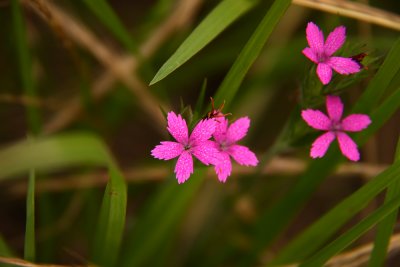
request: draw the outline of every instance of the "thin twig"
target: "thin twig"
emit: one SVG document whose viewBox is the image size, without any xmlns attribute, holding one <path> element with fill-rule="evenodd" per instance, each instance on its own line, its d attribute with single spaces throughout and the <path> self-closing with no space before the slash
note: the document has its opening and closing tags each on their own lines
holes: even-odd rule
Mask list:
<svg viewBox="0 0 400 267">
<path fill-rule="evenodd" d="M 107 183 L 108 179 L 107 174 L 102 171 L 97 173 L 59 178 L 49 179 L 37 181 L 36 188 L 37 193 L 62 191 L 103 186 Z M 301 160 L 293 158 L 288 158 L 276 157 L 269 162 L 261 172 L 265 175 L 296 175 L 302 172 L 306 169 L 307 163 Z M 162 181 L 173 172 L 167 167 L 148 167 L 146 168 L 130 168 L 123 171 L 124 177 L 128 182 L 133 183 L 153 182 Z M 380 165 L 376 165 L 360 163 L 353 164 L 342 164 L 335 173 L 339 175 L 356 175 L 370 179 L 384 170 L 388 166 Z M 21 181 L 10 186 L 9 192 L 18 196 L 24 196 L 26 193 L 26 181 Z M 254 168 L 251 168 L 235 165 L 232 172 L 235 175 L 231 178 L 237 178 L 246 175 L 254 174 Z M 207 174 L 207 178 L 215 179 L 214 169 L 210 168 Z"/>
<path fill-rule="evenodd" d="M 352 250 L 338 255 L 329 260 L 326 265 L 328 267 L 351 267 L 362 266 L 369 260 L 371 252 L 372 252 L 374 244 L 373 242 L 363 245 Z M 400 234 L 395 234 L 390 238 L 390 242 L 388 248 L 389 253 L 400 249 Z"/>
<path fill-rule="evenodd" d="M 30 106 L 49 109 L 54 110 L 58 108 L 58 106 L 56 102 L 49 99 L 44 100 L 40 98 L 24 95 L 15 95 L 6 93 L 2 93 L 1 95 L 0 93 L 0 102 L 4 103 L 8 103 L 17 104 L 25 106 Z"/>
<path fill-rule="evenodd" d="M 176 8 L 166 20 L 162 22 L 158 28 L 157 28 L 151 33 L 150 38 L 146 40 L 140 48 L 140 57 L 148 58 L 155 53 L 160 46 L 160 44 L 164 43 L 172 33 L 180 29 L 188 26 L 193 18 L 195 13 L 200 7 L 203 1 L 204 0 L 180 0 L 177 4 Z"/>
<path fill-rule="evenodd" d="M 292 0 L 293 4 L 307 7 L 327 12 L 356 19 L 370 23 L 397 30 L 400 30 L 400 16 L 394 13 L 389 12 L 384 10 L 372 7 L 362 3 L 339 0 Z"/>
<path fill-rule="evenodd" d="M 78 44 L 90 52 L 106 67 L 131 90 L 138 99 L 137 102 L 152 118 L 154 123 L 151 124 L 157 129 L 163 129 L 165 124 L 165 120 L 159 108 L 161 102 L 150 93 L 146 84 L 141 81 L 135 73 L 131 73 L 129 69 L 126 68 L 126 62 L 125 57 L 123 57 L 114 52 L 102 42 L 85 26 L 76 18 L 71 15 L 66 13 L 55 5 L 47 0 L 41 0 L 41 5 L 45 5 L 46 9 L 51 15 L 52 20 L 56 20 L 58 25 L 65 25 L 62 31 Z M 42 12 L 43 8 L 39 8 L 32 1 L 24 0 L 23 3 L 29 6 L 49 24 L 54 23 L 53 21 L 49 21 L 48 16 Z M 136 61 L 134 58 L 131 58 L 132 63 Z"/>
<path fill-rule="evenodd" d="M 197 10 L 198 10 L 203 0 L 180 0 L 177 5 L 177 7 L 166 20 L 161 22 L 159 26 L 150 34 L 148 39 L 140 46 L 139 50 L 140 54 L 136 57 L 129 53 L 121 56 L 118 63 L 129 73 L 135 73 L 142 60 L 146 60 L 154 54 L 168 38 L 171 34 L 180 29 L 187 26 Z M 52 117 L 46 124 L 43 131 L 47 134 L 53 133 L 59 131 L 67 126 L 75 120 L 82 111 L 83 109 L 80 97 L 76 96 L 68 101 L 61 110 Z M 98 100 L 102 98 L 110 92 L 117 80 L 113 72 L 108 69 L 93 83 L 91 92 L 93 99 Z"/>
<path fill-rule="evenodd" d="M 328 261 L 324 266 L 327 267 L 358 267 L 363 266 L 367 263 L 369 259 L 374 246 L 374 242 L 370 242 L 370 243 L 360 246 L 350 251 L 342 252 L 344 253 L 339 254 Z M 388 254 L 400 249 L 400 234 L 394 234 L 390 239 L 388 249 Z M 282 267 L 296 267 L 300 264 L 291 264 L 289 265 L 279 265 Z"/>
<path fill-rule="evenodd" d="M 1 263 L 10 264 L 15 266 L 32 267 L 94 267 L 96 266 L 91 264 L 82 266 L 82 265 L 65 265 L 45 264 L 37 264 L 21 259 L 17 258 L 1 257 L 0 255 L 0 261 Z"/>
</svg>

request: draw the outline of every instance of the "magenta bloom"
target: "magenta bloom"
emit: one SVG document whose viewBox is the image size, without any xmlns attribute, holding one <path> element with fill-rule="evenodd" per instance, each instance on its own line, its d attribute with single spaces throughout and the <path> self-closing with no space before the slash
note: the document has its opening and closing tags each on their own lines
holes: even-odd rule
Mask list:
<svg viewBox="0 0 400 267">
<path fill-rule="evenodd" d="M 177 142 L 165 141 L 158 145 L 151 151 L 151 155 L 158 159 L 169 160 L 179 156 L 174 171 L 179 184 L 186 181 L 193 172 L 193 160 L 192 155 L 201 161 L 204 165 L 216 164 L 219 159 L 219 152 L 216 148 L 214 142 L 209 140 L 212 136 L 215 130 L 216 124 L 216 120 L 202 120 L 196 125 L 189 138 L 188 133 L 188 128 L 185 120 L 179 114 L 178 116 L 173 112 L 169 112 L 167 117 L 168 125 L 167 129 Z"/>
<path fill-rule="evenodd" d="M 215 170 L 218 177 L 221 182 L 225 182 L 227 178 L 231 173 L 232 167 L 230 157 L 231 157 L 237 162 L 241 165 L 250 166 L 255 166 L 258 164 L 258 160 L 255 154 L 246 147 L 245 146 L 237 145 L 236 142 L 242 139 L 247 133 L 248 129 L 250 125 L 250 120 L 248 117 L 244 117 L 237 120 L 228 127 L 228 120 L 223 117 L 217 119 L 216 129 L 213 135 L 216 142 L 217 147 L 221 154 L 221 159 L 218 164 L 215 165 Z"/>
<path fill-rule="evenodd" d="M 350 58 L 338 57 L 331 56 L 344 44 L 346 37 L 346 30 L 344 26 L 340 26 L 334 29 L 328 36 L 325 43 L 323 32 L 319 29 L 317 25 L 312 22 L 309 22 L 306 29 L 306 35 L 309 46 L 302 51 L 304 55 L 317 64 L 317 74 L 322 83 L 325 85 L 330 82 L 332 75 L 332 69 L 341 74 L 346 75 L 356 73 L 360 71 L 360 67 L 359 64 Z"/>
<path fill-rule="evenodd" d="M 331 142 L 336 138 L 337 138 L 342 154 L 352 161 L 357 161 L 361 158 L 356 144 L 344 131 L 353 132 L 357 132 L 366 128 L 371 122 L 371 121 L 368 115 L 360 114 L 351 114 L 342 120 L 343 104 L 339 96 L 327 96 L 326 101 L 326 106 L 329 117 L 320 111 L 311 109 L 303 110 L 301 115 L 308 125 L 315 129 L 319 130 L 328 131 L 316 139 L 312 145 L 310 156 L 313 158 L 319 158 L 324 156 Z"/>
</svg>

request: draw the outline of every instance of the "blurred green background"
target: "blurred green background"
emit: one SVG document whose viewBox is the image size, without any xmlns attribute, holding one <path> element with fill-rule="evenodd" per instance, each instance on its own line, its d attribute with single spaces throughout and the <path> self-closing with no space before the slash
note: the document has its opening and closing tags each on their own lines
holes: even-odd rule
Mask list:
<svg viewBox="0 0 400 267">
<path fill-rule="evenodd" d="M 347 27 L 347 43 L 341 52 L 346 56 L 367 52 L 367 68 L 348 85 L 340 87 L 343 79 L 336 77 L 328 91 L 339 90 L 346 104 L 345 112 L 349 113 L 399 36 L 399 30 L 295 4 L 291 5 L 277 25 L 263 50 L 246 75 L 240 89 L 224 111 L 232 113 L 230 121 L 246 115 L 252 119 L 249 133 L 242 143 L 248 146 L 262 159 L 262 168 L 236 168 L 225 184 L 220 184 L 211 168 L 199 167 L 186 184 L 178 186 L 173 173 L 174 161 L 162 162 L 151 157 L 150 150 L 168 135 L 160 110 L 180 112 L 182 105 L 193 108 L 199 100 L 206 108 L 196 111 L 201 117 L 206 114 L 210 96 L 214 95 L 229 69 L 274 1 L 249 1 L 242 15 L 208 45 L 165 79 L 151 86 L 150 82 L 160 68 L 194 29 L 220 2 L 207 0 L 109 1 L 58 1 L 39 0 L 11 1 L 0 1 L 0 119 L 3 123 L 0 129 L 0 141 L 3 148 L 27 139 L 45 140 L 55 135 L 79 132 L 90 133 L 102 140 L 122 172 L 128 191 L 125 227 L 116 266 L 262 266 L 272 258 L 301 231 L 393 162 L 400 127 L 398 110 L 361 149 L 362 161 L 353 165 L 342 162 L 338 171 L 331 175 L 313 192 L 305 205 L 295 213 L 289 224 L 269 245 L 256 241 L 263 236 L 260 223 L 267 210 L 285 196 L 310 161 L 308 157 L 310 144 L 317 133 L 301 129 L 307 134 L 280 147 L 276 147 L 281 132 L 304 97 L 304 86 L 313 74 L 312 65 L 300 52 L 306 47 L 305 30 L 308 21 L 315 21 L 326 34 L 340 24 Z M 32 261 L 72 265 L 85 265 L 92 261 L 98 216 L 107 179 L 107 166 L 93 168 L 83 156 L 82 163 L 49 171 L 51 166 L 36 174 L 35 231 L 36 255 Z M 15 257 L 26 256 L 26 200 L 29 174 L 12 176 L 20 179 L 0 180 L 0 234 Z M 400 1 L 369 1 L 357 2 L 391 12 L 394 17 L 385 19 L 399 24 Z M 342 229 L 338 236 L 382 203 L 381 194 Z M 373 241 L 374 231 L 370 231 L 354 243 L 352 248 Z M 52 160 L 47 151 L 37 147 L 38 164 Z M 395 266 L 399 259 L 398 251 L 387 256 L 389 266 Z M 70 147 L 71 154 L 88 144 L 81 140 Z M 15 162 L 25 160 L 23 147 L 15 156 Z M 399 72 L 393 79 L 390 92 L 398 88 Z M 199 98 L 205 79 L 207 84 L 204 96 Z M 8 162 L 7 155 L 1 153 L 0 161 Z M 365 261 L 358 265 L 350 265 L 351 261 L 340 266 L 364 266 Z"/>
</svg>

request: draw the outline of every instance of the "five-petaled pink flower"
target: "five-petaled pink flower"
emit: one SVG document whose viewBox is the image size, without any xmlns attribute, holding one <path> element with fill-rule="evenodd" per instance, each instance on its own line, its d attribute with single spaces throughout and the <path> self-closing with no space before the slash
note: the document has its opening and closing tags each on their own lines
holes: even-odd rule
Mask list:
<svg viewBox="0 0 400 267">
<path fill-rule="evenodd" d="M 168 125 L 167 129 L 177 142 L 165 141 L 155 147 L 151 152 L 152 156 L 159 159 L 169 160 L 179 156 L 174 171 L 179 184 L 186 181 L 193 172 L 193 160 L 192 155 L 201 161 L 204 165 L 216 164 L 219 159 L 219 152 L 216 148 L 214 142 L 209 140 L 214 132 L 216 125 L 216 121 L 212 119 L 208 120 L 201 120 L 194 128 L 190 136 L 189 137 L 186 121 L 179 115 L 177 115 L 173 112 L 169 112 L 167 117 Z"/>
<path fill-rule="evenodd" d="M 228 127 L 228 120 L 223 117 L 216 119 L 217 123 L 215 131 L 213 135 L 216 142 L 217 147 L 221 154 L 221 159 L 218 164 L 215 165 L 215 170 L 217 174 L 220 181 L 225 182 L 227 178 L 231 173 L 232 167 L 230 157 L 231 157 L 241 165 L 250 166 L 255 166 L 258 164 L 258 160 L 255 154 L 246 147 L 245 146 L 237 145 L 236 142 L 242 139 L 247 133 L 248 129 L 250 125 L 250 120 L 247 116 L 239 119 L 234 122 Z"/>
<path fill-rule="evenodd" d="M 322 83 L 325 85 L 330 82 L 332 75 L 332 69 L 341 74 L 347 75 L 359 72 L 360 68 L 359 64 L 350 58 L 331 56 L 344 44 L 346 37 L 346 30 L 344 26 L 340 26 L 334 29 L 328 36 L 325 43 L 323 32 L 319 29 L 317 25 L 312 22 L 309 22 L 306 29 L 306 36 L 309 46 L 302 51 L 304 55 L 317 64 L 317 74 Z"/>
<path fill-rule="evenodd" d="M 339 96 L 327 96 L 326 101 L 326 106 L 329 117 L 320 111 L 318 110 L 307 109 L 302 111 L 301 115 L 308 125 L 318 130 L 328 131 L 316 139 L 312 145 L 310 156 L 313 158 L 319 158 L 324 156 L 331 142 L 336 138 L 337 138 L 342 154 L 352 161 L 359 161 L 360 155 L 356 144 L 344 131 L 353 132 L 357 132 L 366 128 L 371 122 L 369 116 L 364 114 L 351 114 L 342 120 L 343 104 Z"/>
</svg>

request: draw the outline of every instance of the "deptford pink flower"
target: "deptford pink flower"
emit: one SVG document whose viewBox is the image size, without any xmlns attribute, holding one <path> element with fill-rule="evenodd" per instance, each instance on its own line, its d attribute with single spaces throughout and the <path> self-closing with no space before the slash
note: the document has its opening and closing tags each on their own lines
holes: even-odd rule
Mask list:
<svg viewBox="0 0 400 267">
<path fill-rule="evenodd" d="M 326 101 L 326 107 L 328 116 L 318 110 L 307 109 L 302 111 L 301 115 L 308 125 L 317 130 L 328 131 L 316 139 L 312 145 L 310 156 L 313 158 L 319 158 L 323 157 L 332 141 L 337 138 L 342 154 L 352 161 L 359 161 L 360 155 L 356 143 L 344 132 L 357 132 L 366 128 L 371 122 L 369 116 L 364 114 L 352 114 L 343 119 L 342 120 L 343 104 L 339 96 L 327 96 Z"/>
<path fill-rule="evenodd" d="M 189 137 L 186 121 L 179 115 L 177 115 L 173 112 L 169 112 L 167 118 L 168 125 L 167 129 L 177 142 L 169 141 L 163 141 L 151 151 L 151 155 L 157 159 L 168 160 L 178 157 L 174 172 L 175 172 L 179 184 L 185 182 L 193 172 L 193 160 L 192 155 L 201 161 L 204 165 L 216 164 L 219 159 L 219 152 L 216 148 L 214 142 L 209 140 L 212 136 L 215 130 L 216 124 L 216 120 L 201 120 L 195 127 Z"/>
<path fill-rule="evenodd" d="M 317 69 L 316 71 L 319 78 L 324 85 L 328 84 L 330 82 L 332 75 L 332 69 L 333 69 L 340 74 L 346 75 L 356 73 L 360 71 L 360 67 L 359 64 L 350 58 L 331 56 L 344 44 L 346 37 L 346 30 L 344 26 L 340 26 L 336 28 L 330 33 L 325 42 L 323 33 L 314 22 L 309 22 L 306 29 L 306 36 L 309 46 L 301 52 L 312 61 L 317 64 Z"/>
<path fill-rule="evenodd" d="M 217 118 L 216 130 L 213 135 L 216 142 L 217 147 L 221 154 L 221 159 L 218 164 L 215 165 L 215 170 L 218 177 L 221 182 L 225 182 L 227 178 L 231 173 L 232 167 L 230 157 L 231 157 L 237 162 L 241 165 L 250 166 L 255 166 L 258 164 L 258 160 L 255 154 L 246 147 L 241 145 L 237 145 L 236 142 L 242 139 L 247 133 L 248 129 L 250 125 L 250 120 L 248 117 L 244 117 L 237 120 L 228 127 L 228 120 L 223 117 Z"/>
</svg>

